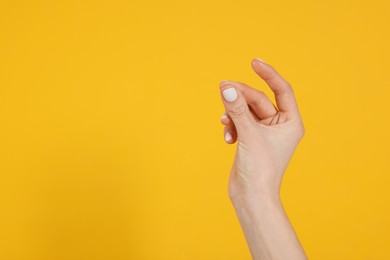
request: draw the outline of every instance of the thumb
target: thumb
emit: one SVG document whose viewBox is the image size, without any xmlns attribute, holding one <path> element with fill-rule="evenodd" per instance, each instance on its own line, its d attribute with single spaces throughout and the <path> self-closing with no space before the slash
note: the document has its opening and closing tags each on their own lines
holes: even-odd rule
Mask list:
<svg viewBox="0 0 390 260">
<path fill-rule="evenodd" d="M 225 109 L 226 113 L 230 116 L 237 130 L 238 138 L 243 138 L 249 130 L 251 130 L 254 124 L 254 119 L 252 116 L 245 98 L 242 94 L 236 86 L 235 88 L 234 82 L 226 81 L 222 81 L 220 84 L 220 90 L 222 99 Z"/>
</svg>

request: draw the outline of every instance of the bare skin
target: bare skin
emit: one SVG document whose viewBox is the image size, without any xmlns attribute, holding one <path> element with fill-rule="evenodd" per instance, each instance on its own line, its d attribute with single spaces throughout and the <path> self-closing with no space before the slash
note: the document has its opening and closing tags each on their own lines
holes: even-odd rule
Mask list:
<svg viewBox="0 0 390 260">
<path fill-rule="evenodd" d="M 258 59 L 253 59 L 252 68 L 268 85 L 274 93 L 276 102 L 276 107 L 264 93 L 241 82 L 225 81 L 220 82 L 220 91 L 223 104 L 226 111 L 220 122 L 225 125 L 224 130 L 225 141 L 229 144 L 237 143 L 236 152 L 229 178 L 228 193 L 240 223 L 253 259 L 307 259 L 305 254 L 283 208 L 280 198 L 280 187 L 283 175 L 294 152 L 305 131 L 293 91 L 289 83 L 270 65 Z"/>
</svg>

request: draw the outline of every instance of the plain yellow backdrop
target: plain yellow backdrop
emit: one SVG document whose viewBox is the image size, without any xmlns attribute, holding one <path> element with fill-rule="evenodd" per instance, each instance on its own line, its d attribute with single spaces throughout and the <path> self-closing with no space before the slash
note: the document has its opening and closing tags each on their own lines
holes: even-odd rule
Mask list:
<svg viewBox="0 0 390 260">
<path fill-rule="evenodd" d="M 227 181 L 236 146 L 224 143 L 220 117 L 224 111 L 218 88 L 219 80 L 241 81 L 271 94 L 264 82 L 251 70 L 250 61 L 257 56 L 272 65 L 293 85 L 306 128 L 306 134 L 294 155 L 283 182 L 282 197 L 286 211 L 310 259 L 389 259 L 390 207 L 389 135 L 390 61 L 390 3 L 384 0 L 360 1 L 345 0 L 315 1 L 143 1 L 139 0 L 119 1 L 23 1 L 2 0 L 0 6 L 0 260 L 125 259 L 251 259 L 245 240 L 227 194 Z"/>
</svg>

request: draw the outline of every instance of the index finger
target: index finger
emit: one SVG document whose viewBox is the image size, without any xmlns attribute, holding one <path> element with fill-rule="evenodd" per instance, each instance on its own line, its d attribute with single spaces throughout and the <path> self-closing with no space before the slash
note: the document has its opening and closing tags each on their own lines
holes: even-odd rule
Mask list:
<svg viewBox="0 0 390 260">
<path fill-rule="evenodd" d="M 271 65 L 267 64 L 259 59 L 254 59 L 252 62 L 252 67 L 257 74 L 265 81 L 274 93 L 278 109 L 285 112 L 291 112 L 292 114 L 299 115 L 298 108 L 293 90 L 290 85 Z"/>
</svg>

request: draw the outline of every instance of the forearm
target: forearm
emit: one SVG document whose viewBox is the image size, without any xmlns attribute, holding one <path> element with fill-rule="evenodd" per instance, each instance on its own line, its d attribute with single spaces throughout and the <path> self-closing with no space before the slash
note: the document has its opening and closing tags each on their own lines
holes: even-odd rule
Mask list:
<svg viewBox="0 0 390 260">
<path fill-rule="evenodd" d="M 268 196 L 261 197 L 257 195 L 249 198 L 242 198 L 231 199 L 251 253 L 254 260 L 272 259 L 307 259 L 305 254 L 286 215 L 279 198 Z"/>
</svg>

